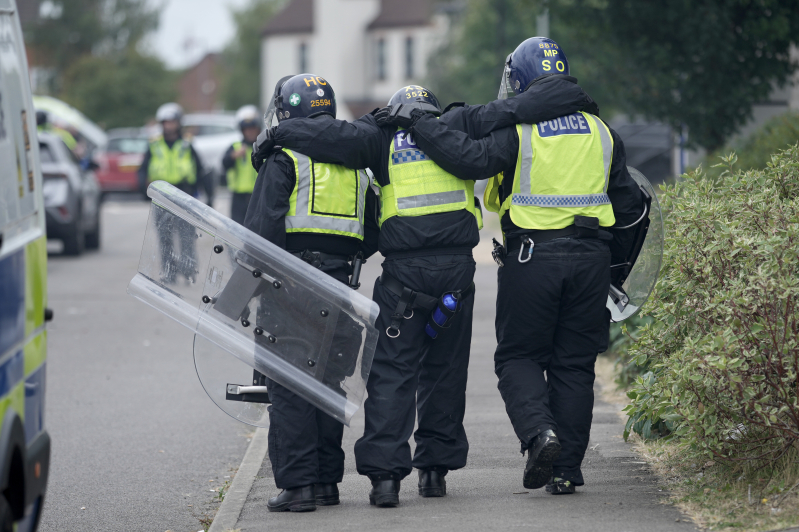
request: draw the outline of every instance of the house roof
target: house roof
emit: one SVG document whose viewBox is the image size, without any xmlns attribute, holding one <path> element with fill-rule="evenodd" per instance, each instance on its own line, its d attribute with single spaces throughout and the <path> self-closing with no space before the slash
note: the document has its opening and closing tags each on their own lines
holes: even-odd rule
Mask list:
<svg viewBox="0 0 799 532">
<path fill-rule="evenodd" d="M 291 0 L 287 6 L 282 11 L 272 18 L 262 31 L 263 36 L 284 34 L 307 33 L 312 33 L 314 29 L 313 18 L 314 20 L 314 0 Z"/>
<path fill-rule="evenodd" d="M 418 26 L 429 25 L 432 12 L 432 0 L 381 0 L 381 9 L 379 14 L 368 26 L 369 30 L 397 27 Z"/>
</svg>

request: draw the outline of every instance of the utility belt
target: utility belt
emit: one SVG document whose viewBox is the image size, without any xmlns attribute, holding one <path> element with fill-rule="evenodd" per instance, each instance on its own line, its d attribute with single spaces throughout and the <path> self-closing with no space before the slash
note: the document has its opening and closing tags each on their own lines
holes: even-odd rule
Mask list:
<svg viewBox="0 0 799 532">
<path fill-rule="evenodd" d="M 391 324 L 386 330 L 386 334 L 391 338 L 397 338 L 400 334 L 400 325 L 403 319 L 411 319 L 414 315 L 414 309 L 422 309 L 431 313 L 426 329 L 427 334 L 435 339 L 439 333 L 450 326 L 452 317 L 461 309 L 463 300 L 474 292 L 475 286 L 473 282 L 464 290 L 446 292 L 437 298 L 411 289 L 406 286 L 384 270 L 380 278 L 381 285 L 400 298 L 391 317 Z M 406 315 L 406 311 L 410 311 L 410 315 Z"/>
<path fill-rule="evenodd" d="M 316 268 L 320 269 L 323 263 L 330 261 L 343 261 L 351 264 L 352 269 L 352 273 L 348 284 L 351 289 L 358 289 L 360 286 L 359 279 L 362 267 L 366 262 L 361 251 L 354 256 L 341 255 L 310 251 L 306 249 L 301 252 L 289 252 L 294 256 L 299 258 Z"/>
<path fill-rule="evenodd" d="M 522 233 L 516 233 L 508 236 L 504 247 L 493 238 L 494 249 L 491 255 L 500 267 L 504 266 L 507 256 L 514 253 L 518 250 L 518 260 L 521 264 L 531 260 L 535 245 L 560 238 L 567 238 L 611 240 L 613 236 L 599 228 L 599 220 L 595 217 L 575 216 L 575 223 L 564 228 L 548 230 L 527 230 Z"/>
</svg>

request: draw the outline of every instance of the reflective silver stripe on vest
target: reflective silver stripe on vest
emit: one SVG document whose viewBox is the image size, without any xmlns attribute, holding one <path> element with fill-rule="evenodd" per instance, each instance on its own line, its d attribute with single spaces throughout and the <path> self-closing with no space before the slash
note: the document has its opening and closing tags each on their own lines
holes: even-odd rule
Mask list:
<svg viewBox="0 0 799 532">
<path fill-rule="evenodd" d="M 598 117 L 589 114 L 592 118 L 596 125 L 600 136 L 603 152 L 604 173 L 605 181 L 603 191 L 607 192 L 609 176 L 609 172 L 611 164 L 613 147 L 612 141 L 608 132 Z"/>
<path fill-rule="evenodd" d="M 452 191 L 404 197 L 397 198 L 397 206 L 398 210 L 402 210 L 448 204 L 460 203 L 466 201 L 466 190 Z"/>
<path fill-rule="evenodd" d="M 548 207 L 577 207 L 603 205 L 611 204 L 609 197 L 605 192 L 600 194 L 576 195 L 544 195 L 514 194 L 512 197 L 512 204 L 525 206 Z"/>
<path fill-rule="evenodd" d="M 521 146 L 522 147 L 521 156 L 520 181 L 520 190 L 522 194 L 529 195 L 531 189 L 531 170 L 533 157 L 533 153 L 531 140 L 532 134 L 532 125 L 528 124 L 521 124 L 522 133 Z"/>
<path fill-rule="evenodd" d="M 311 171 L 311 159 L 305 155 L 292 151 L 297 161 L 298 173 L 297 178 L 297 191 L 296 214 L 285 218 L 287 230 L 292 229 L 313 229 L 337 231 L 355 234 L 363 237 L 364 233 L 363 219 L 365 195 L 365 190 L 369 183 L 369 179 L 365 172 L 359 170 L 359 193 L 356 219 L 337 218 L 324 215 L 309 215 L 309 196 L 312 178 Z"/>
</svg>

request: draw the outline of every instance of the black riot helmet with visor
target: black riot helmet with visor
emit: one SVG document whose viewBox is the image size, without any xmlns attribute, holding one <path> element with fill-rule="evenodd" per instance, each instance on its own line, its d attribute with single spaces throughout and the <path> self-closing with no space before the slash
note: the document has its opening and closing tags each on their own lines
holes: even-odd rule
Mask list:
<svg viewBox="0 0 799 532">
<path fill-rule="evenodd" d="M 306 73 L 293 76 L 287 76 L 281 79 L 276 86 L 272 102 L 264 118 L 266 127 L 272 127 L 272 117 L 276 115 L 279 122 L 286 119 L 297 118 L 312 118 L 322 115 L 329 115 L 335 118 L 337 110 L 334 90 L 328 82 L 323 78 L 310 73 Z"/>
<path fill-rule="evenodd" d="M 388 102 L 389 107 L 399 104 L 409 105 L 438 116 L 442 114 L 442 110 L 438 100 L 432 92 L 422 86 L 416 85 L 410 85 L 402 88 L 395 93 Z"/>
<path fill-rule="evenodd" d="M 499 90 L 498 99 L 506 99 L 525 92 L 535 81 L 543 77 L 559 74 L 564 75 L 570 75 L 569 63 L 564 52 L 554 40 L 546 37 L 532 37 L 522 42 L 506 59 Z"/>
</svg>

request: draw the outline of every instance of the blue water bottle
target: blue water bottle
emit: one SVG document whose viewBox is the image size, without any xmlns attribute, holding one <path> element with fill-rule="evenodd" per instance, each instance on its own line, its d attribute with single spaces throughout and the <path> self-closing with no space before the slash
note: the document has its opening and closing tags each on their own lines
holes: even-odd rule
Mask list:
<svg viewBox="0 0 799 532">
<path fill-rule="evenodd" d="M 449 318 L 442 312 L 437 305 L 430 318 L 439 326 L 444 327 Z M 443 296 L 442 300 L 445 307 L 451 311 L 456 311 L 457 307 L 457 299 L 454 294 L 448 293 Z M 425 328 L 426 333 L 432 338 L 436 339 L 439 333 L 428 323 Z"/>
</svg>

